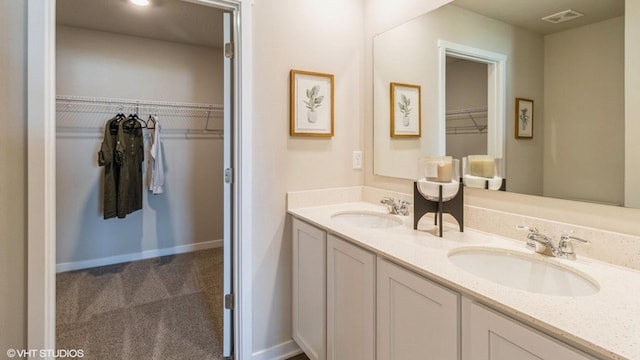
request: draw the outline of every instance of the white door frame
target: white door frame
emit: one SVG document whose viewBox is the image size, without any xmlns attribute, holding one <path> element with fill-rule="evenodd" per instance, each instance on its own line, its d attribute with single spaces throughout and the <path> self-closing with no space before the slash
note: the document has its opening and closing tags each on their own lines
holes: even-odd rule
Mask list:
<svg viewBox="0 0 640 360">
<path fill-rule="evenodd" d="M 55 76 L 55 0 L 28 0 L 27 5 L 27 128 L 28 229 L 27 234 L 27 349 L 55 349 L 56 257 L 56 181 Z M 235 152 L 234 181 L 237 187 L 233 244 L 234 250 L 234 286 L 236 290 L 234 308 L 234 339 L 236 359 L 250 359 L 252 354 L 251 253 L 250 247 L 252 215 L 251 163 L 252 141 L 252 104 L 251 91 L 252 73 L 251 69 L 252 27 L 251 0 L 187 0 L 192 2 L 216 6 L 232 11 L 235 17 L 235 68 L 234 81 L 237 86 L 234 90 L 235 102 L 233 106 L 237 121 L 234 134 Z"/>
</svg>

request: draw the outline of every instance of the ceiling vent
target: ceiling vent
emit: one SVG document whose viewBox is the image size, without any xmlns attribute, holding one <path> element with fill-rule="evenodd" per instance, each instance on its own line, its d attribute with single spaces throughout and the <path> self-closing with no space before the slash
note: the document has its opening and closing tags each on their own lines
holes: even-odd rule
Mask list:
<svg viewBox="0 0 640 360">
<path fill-rule="evenodd" d="M 570 9 L 563 11 L 550 15 L 543 17 L 541 20 L 551 23 L 556 24 L 575 19 L 585 15 L 581 13 Z"/>
</svg>

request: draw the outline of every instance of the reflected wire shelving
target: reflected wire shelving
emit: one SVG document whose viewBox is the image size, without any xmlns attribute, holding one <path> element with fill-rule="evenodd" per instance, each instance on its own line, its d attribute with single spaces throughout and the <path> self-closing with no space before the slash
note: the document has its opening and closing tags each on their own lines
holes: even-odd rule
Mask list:
<svg viewBox="0 0 640 360">
<path fill-rule="evenodd" d="M 487 132 L 487 107 L 478 107 L 472 108 L 449 110 L 446 113 L 446 134 L 449 135 L 474 134 L 483 134 Z"/>
</svg>

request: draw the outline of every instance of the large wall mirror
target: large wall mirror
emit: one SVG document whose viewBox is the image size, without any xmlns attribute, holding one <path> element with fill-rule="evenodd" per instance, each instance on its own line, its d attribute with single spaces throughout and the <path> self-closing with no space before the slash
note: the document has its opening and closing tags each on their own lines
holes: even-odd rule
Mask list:
<svg viewBox="0 0 640 360">
<path fill-rule="evenodd" d="M 624 0 L 589 1 L 585 0 L 550 1 L 508 0 L 457 0 L 376 36 L 373 40 L 374 172 L 378 175 L 416 180 L 418 176 L 418 159 L 423 156 L 450 155 L 459 158 L 466 155 L 494 153 L 496 140 L 501 144 L 507 191 L 535 195 L 621 206 L 624 202 Z M 393 137 L 390 127 L 390 83 L 418 85 L 421 90 L 421 135 L 409 137 Z M 440 50 L 442 42 L 504 55 L 506 59 L 504 74 L 504 104 L 496 103 L 495 66 L 453 54 L 443 59 Z M 517 110 L 531 109 L 526 127 L 518 130 Z M 496 126 L 495 106 L 501 107 L 505 118 Z M 527 99 L 518 105 L 515 99 Z"/>
</svg>

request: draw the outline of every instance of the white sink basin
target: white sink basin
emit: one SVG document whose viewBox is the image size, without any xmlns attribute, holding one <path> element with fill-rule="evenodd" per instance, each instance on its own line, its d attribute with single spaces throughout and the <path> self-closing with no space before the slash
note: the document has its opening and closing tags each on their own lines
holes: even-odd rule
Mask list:
<svg viewBox="0 0 640 360">
<path fill-rule="evenodd" d="M 536 293 L 560 296 L 584 296 L 594 294 L 600 290 L 596 282 L 580 272 L 540 258 L 539 254 L 528 254 L 498 249 L 472 248 L 452 250 L 449 254 L 449 260 L 461 268 L 475 275 L 505 286 Z"/>
<path fill-rule="evenodd" d="M 337 221 L 342 222 L 354 226 L 366 228 L 387 228 L 402 225 L 402 220 L 393 215 L 370 211 L 347 211 L 338 213 L 332 215 L 331 218 Z"/>
</svg>

